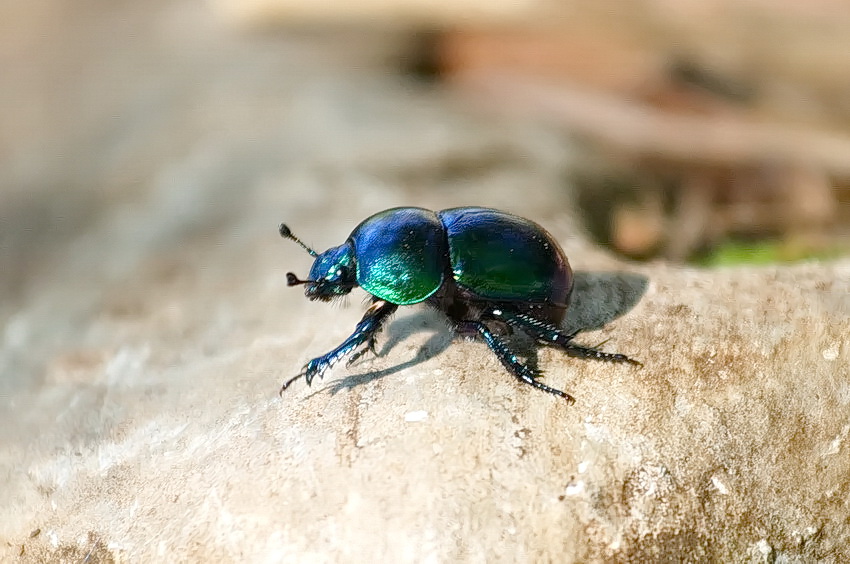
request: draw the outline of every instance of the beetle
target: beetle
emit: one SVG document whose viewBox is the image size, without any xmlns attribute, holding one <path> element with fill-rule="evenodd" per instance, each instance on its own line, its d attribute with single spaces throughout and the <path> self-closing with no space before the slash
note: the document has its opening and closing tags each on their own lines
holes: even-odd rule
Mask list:
<svg viewBox="0 0 850 564">
<path fill-rule="evenodd" d="M 573 357 L 636 365 L 642 364 L 622 354 L 608 353 L 572 342 L 578 331 L 567 333 L 558 327 L 567 311 L 573 288 L 573 274 L 566 256 L 554 238 L 541 225 L 510 213 L 482 207 L 457 207 L 436 212 L 418 207 L 398 207 L 379 212 L 360 223 L 344 243 L 319 254 L 296 237 L 284 223 L 279 226 L 280 235 L 297 243 L 315 259 L 307 280 L 287 272 L 287 286 L 304 285 L 305 296 L 311 300 L 329 301 L 345 295 L 358 285 L 371 295 L 369 307 L 351 335 L 333 350 L 308 362 L 300 373 L 283 384 L 281 393 L 302 376 L 310 386 L 315 377 L 321 377 L 332 366 L 347 356 L 349 365 L 367 352 L 375 354 L 376 334 L 399 306 L 424 303 L 444 313 L 457 335 L 479 335 L 509 372 L 521 381 L 573 403 L 572 395 L 539 382 L 541 371 L 522 361 L 501 336 L 519 329 L 540 344 L 556 347 Z"/>
</svg>

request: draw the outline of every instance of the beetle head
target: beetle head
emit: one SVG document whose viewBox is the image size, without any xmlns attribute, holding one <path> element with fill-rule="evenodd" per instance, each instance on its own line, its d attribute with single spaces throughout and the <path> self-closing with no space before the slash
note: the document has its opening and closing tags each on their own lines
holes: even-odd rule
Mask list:
<svg viewBox="0 0 850 564">
<path fill-rule="evenodd" d="M 329 301 L 334 298 L 343 296 L 349 293 L 353 287 L 357 286 L 354 259 L 354 250 L 352 244 L 348 242 L 319 254 L 305 244 L 301 240 L 294 236 L 286 225 L 281 224 L 279 230 L 282 237 L 292 239 L 308 252 L 315 260 L 307 280 L 301 280 L 293 273 L 287 273 L 287 282 L 288 286 L 305 285 L 305 296 L 311 300 Z"/>
<path fill-rule="evenodd" d="M 346 243 L 337 247 L 332 248 L 318 255 L 310 271 L 309 278 L 305 281 L 305 296 L 312 300 L 329 301 L 336 297 L 340 297 L 347 294 L 357 285 L 353 259 L 354 251 L 351 243 Z"/>
</svg>

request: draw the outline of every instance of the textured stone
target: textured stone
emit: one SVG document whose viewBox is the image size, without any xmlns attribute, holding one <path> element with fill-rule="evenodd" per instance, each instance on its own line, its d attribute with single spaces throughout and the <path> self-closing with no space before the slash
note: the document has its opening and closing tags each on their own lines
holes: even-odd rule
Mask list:
<svg viewBox="0 0 850 564">
<path fill-rule="evenodd" d="M 50 61 L 41 80 L 13 73 L 19 88 L 64 87 L 64 127 L 10 113 L 0 119 L 29 127 L 25 142 L 0 167 L 3 185 L 23 189 L 3 191 L 0 374 L 0 560 L 199 561 L 531 561 L 770 560 L 842 562 L 850 558 L 850 262 L 712 271 L 619 263 L 587 243 L 570 213 L 563 181 L 571 147 L 545 126 L 502 122 L 475 115 L 438 92 L 412 87 L 379 72 L 378 56 L 352 53 L 348 42 L 310 36 L 232 37 L 215 28 L 192 3 L 141 9 L 129 3 L 59 23 L 78 47 L 33 55 Z M 438 315 L 412 307 L 401 311 L 380 337 L 380 357 L 337 369 L 310 389 L 299 383 L 279 398 L 277 387 L 307 360 L 341 342 L 362 314 L 357 295 L 346 309 L 309 302 L 286 285 L 285 271 L 307 272 L 310 257 L 277 236 L 276 224 L 284 218 L 297 234 L 320 249 L 340 243 L 358 221 L 377 209 L 404 204 L 438 208 L 474 203 L 509 209 L 544 223 L 562 244 L 577 272 L 576 299 L 566 325 L 593 327 L 579 340 L 642 359 L 643 369 L 571 360 L 550 349 L 539 352 L 546 381 L 577 396 L 574 407 L 514 381 L 480 342 L 452 342 Z M 123 40 L 122 21 L 132 21 L 139 36 L 123 49 L 102 49 Z M 50 70 L 75 64 L 80 71 L 63 79 Z"/>
</svg>

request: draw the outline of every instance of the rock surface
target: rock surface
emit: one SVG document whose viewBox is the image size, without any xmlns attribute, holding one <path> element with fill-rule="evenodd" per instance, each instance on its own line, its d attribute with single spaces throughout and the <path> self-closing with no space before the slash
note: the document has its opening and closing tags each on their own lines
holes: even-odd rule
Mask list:
<svg viewBox="0 0 850 564">
<path fill-rule="evenodd" d="M 586 242 L 562 182 L 572 154 L 569 144 L 545 126 L 492 120 L 443 94 L 382 73 L 391 40 L 326 37 L 304 34 L 240 37 L 219 28 L 195 2 L 152 3 L 142 8 L 126 1 L 104 11 L 35 14 L 29 24 L 56 42 L 51 49 L 24 34 L 4 37 L 5 53 L 28 53 L 30 66 L 5 56 L 5 81 L 2 121 L 0 280 L 0 477 L 0 560 L 49 561 L 697 561 L 848 561 L 850 548 L 850 262 L 710 271 L 619 263 Z M 515 382 L 481 343 L 452 341 L 438 315 L 415 307 L 402 310 L 381 336 L 378 358 L 339 368 L 309 389 L 300 382 L 279 398 L 277 387 L 306 361 L 345 339 L 362 313 L 356 294 L 345 309 L 309 302 L 286 285 L 285 272 L 307 273 L 310 257 L 277 237 L 276 224 L 284 218 L 300 237 L 320 248 L 337 244 L 369 213 L 398 204 L 439 208 L 478 203 L 512 210 L 546 225 L 563 246 L 580 275 L 567 326 L 593 328 L 579 340 L 642 359 L 643 369 L 571 360 L 550 349 L 539 352 L 547 382 L 577 396 L 574 407 Z"/>
</svg>

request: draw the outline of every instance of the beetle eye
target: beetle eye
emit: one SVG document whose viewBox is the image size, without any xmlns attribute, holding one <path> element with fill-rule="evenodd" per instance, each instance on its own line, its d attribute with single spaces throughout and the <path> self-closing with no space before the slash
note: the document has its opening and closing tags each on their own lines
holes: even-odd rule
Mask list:
<svg viewBox="0 0 850 564">
<path fill-rule="evenodd" d="M 338 265 L 333 269 L 329 270 L 326 276 L 326 280 L 333 282 L 337 282 L 344 279 L 347 275 L 347 268 L 343 266 Z"/>
<path fill-rule="evenodd" d="M 342 265 L 333 265 L 335 266 L 328 270 L 326 275 L 322 278 L 322 282 L 329 287 L 334 288 L 335 292 L 341 289 L 346 288 L 342 293 L 347 293 L 350 289 L 352 273 L 351 269 L 349 267 Z"/>
</svg>

